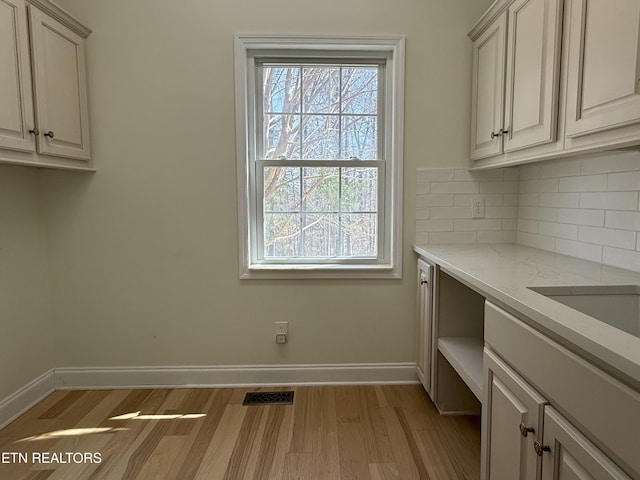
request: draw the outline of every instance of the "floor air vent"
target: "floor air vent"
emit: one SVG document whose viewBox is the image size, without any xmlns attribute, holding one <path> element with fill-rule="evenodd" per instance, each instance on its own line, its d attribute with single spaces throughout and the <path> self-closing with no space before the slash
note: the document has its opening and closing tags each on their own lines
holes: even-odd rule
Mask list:
<svg viewBox="0 0 640 480">
<path fill-rule="evenodd" d="M 275 392 L 251 392 L 247 393 L 242 404 L 246 406 L 257 405 L 280 405 L 293 404 L 294 391 L 277 391 Z"/>
</svg>

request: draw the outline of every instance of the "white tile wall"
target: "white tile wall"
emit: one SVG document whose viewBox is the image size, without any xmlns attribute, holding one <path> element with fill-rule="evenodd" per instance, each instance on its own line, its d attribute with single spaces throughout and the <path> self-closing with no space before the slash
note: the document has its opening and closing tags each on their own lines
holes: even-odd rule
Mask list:
<svg viewBox="0 0 640 480">
<path fill-rule="evenodd" d="M 483 172 L 470 172 L 465 169 L 419 169 L 417 174 L 416 243 L 518 243 L 614 266 L 640 271 L 640 151 L 610 153 L 559 160 Z M 485 201 L 485 219 L 471 219 L 471 198 L 476 195 L 482 196 Z"/>
<path fill-rule="evenodd" d="M 527 245 L 611 265 L 640 271 L 640 212 L 638 206 L 640 187 L 640 152 L 624 152 L 620 153 L 609 153 L 574 159 L 557 160 L 520 167 L 519 211 L 516 242 Z"/>
<path fill-rule="evenodd" d="M 518 167 L 477 172 L 470 172 L 465 169 L 418 169 L 417 176 L 416 222 L 416 243 L 451 243 L 462 244 L 485 243 L 512 243 L 516 241 L 516 235 L 518 207 Z M 481 196 L 485 202 L 485 217 L 481 219 L 471 219 L 471 199 L 475 196 Z"/>
</svg>

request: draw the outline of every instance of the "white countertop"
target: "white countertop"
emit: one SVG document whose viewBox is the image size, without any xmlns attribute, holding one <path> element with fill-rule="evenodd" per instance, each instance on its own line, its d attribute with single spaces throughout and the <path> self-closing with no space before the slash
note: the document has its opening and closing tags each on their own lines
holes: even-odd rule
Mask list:
<svg viewBox="0 0 640 480">
<path fill-rule="evenodd" d="M 481 293 L 489 300 L 508 307 L 522 315 L 524 320 L 566 345 L 575 349 L 636 388 L 640 388 L 640 339 L 533 291 L 527 288 L 534 286 L 567 286 L 640 285 L 640 273 L 625 270 L 515 244 L 480 244 L 476 245 L 414 245 L 414 251 L 423 257 L 439 265 L 441 269 L 467 284 Z"/>
</svg>

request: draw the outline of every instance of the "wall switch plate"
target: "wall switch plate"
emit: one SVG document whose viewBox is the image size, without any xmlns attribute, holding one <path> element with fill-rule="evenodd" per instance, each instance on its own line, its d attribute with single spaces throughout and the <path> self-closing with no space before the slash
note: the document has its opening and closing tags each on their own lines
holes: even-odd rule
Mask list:
<svg viewBox="0 0 640 480">
<path fill-rule="evenodd" d="M 485 206 L 484 197 L 480 196 L 475 196 L 471 198 L 471 218 L 485 218 Z"/>
<path fill-rule="evenodd" d="M 286 344 L 287 342 L 287 335 L 285 334 L 276 334 L 276 343 L 279 344 Z"/>
</svg>

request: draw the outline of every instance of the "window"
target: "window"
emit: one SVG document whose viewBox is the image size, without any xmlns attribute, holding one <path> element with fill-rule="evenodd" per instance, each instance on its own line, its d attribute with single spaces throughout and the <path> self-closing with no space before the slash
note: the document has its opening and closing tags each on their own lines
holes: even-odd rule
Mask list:
<svg viewBox="0 0 640 480">
<path fill-rule="evenodd" d="M 403 37 L 364 38 L 236 36 L 236 81 L 239 201 L 240 263 L 241 278 L 296 277 L 399 277 L 401 273 L 402 89 Z"/>
</svg>

